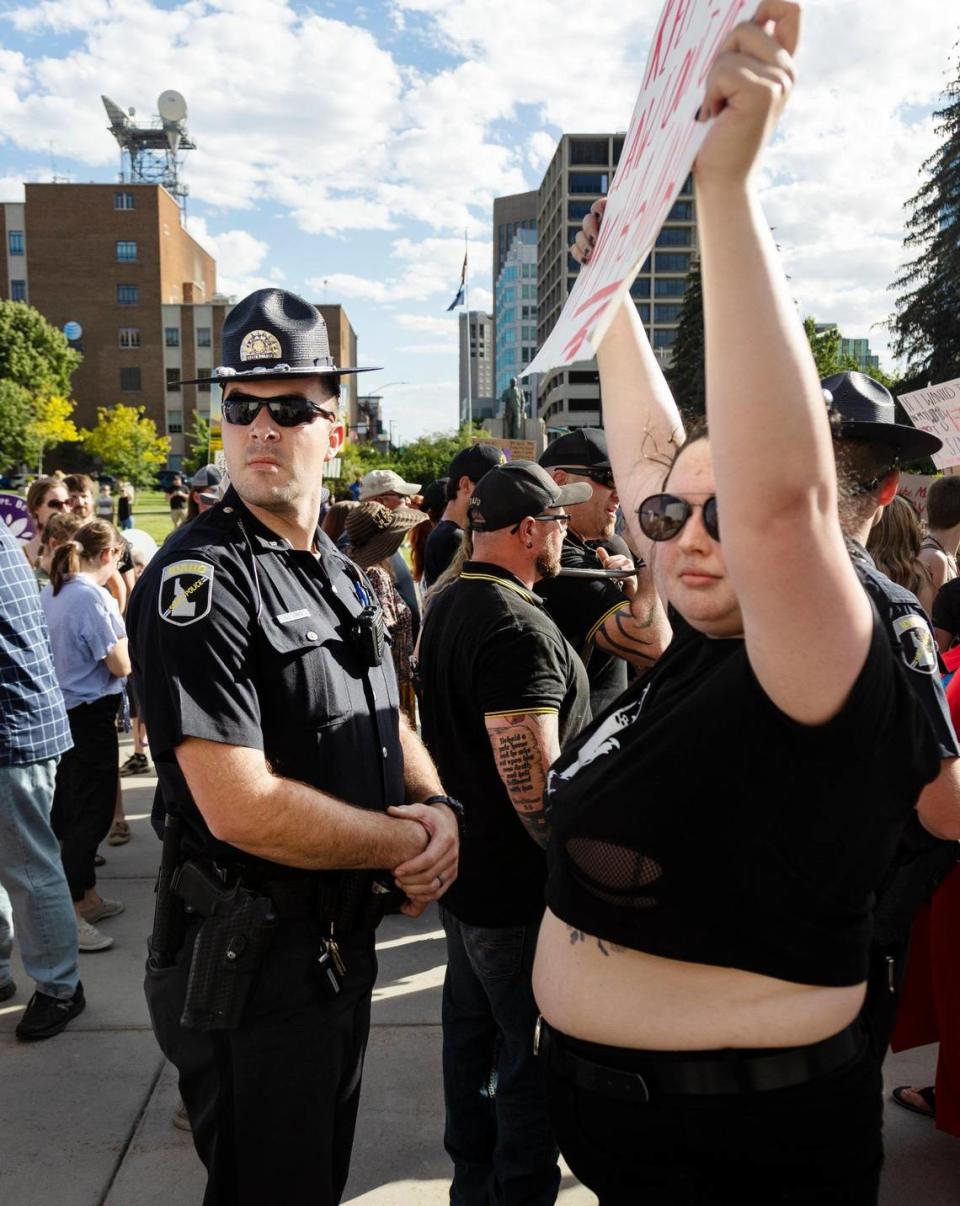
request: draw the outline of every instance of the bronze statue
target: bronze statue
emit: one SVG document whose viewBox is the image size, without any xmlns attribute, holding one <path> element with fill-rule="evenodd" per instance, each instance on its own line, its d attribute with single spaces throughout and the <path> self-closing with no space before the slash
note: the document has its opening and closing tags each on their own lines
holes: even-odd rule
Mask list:
<svg viewBox="0 0 960 1206">
<path fill-rule="evenodd" d="M 526 400 L 522 390 L 518 386 L 517 378 L 511 377 L 509 386 L 502 392 L 500 400 L 503 404 L 504 438 L 517 440 L 525 438 L 525 422 L 527 415 Z"/>
</svg>

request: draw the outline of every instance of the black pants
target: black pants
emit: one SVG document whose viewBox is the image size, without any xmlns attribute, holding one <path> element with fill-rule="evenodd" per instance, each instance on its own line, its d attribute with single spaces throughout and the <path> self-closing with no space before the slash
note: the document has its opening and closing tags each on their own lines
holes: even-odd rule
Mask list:
<svg viewBox="0 0 960 1206">
<path fill-rule="evenodd" d="M 145 989 L 153 1027 L 161 1049 L 179 1071 L 180 1090 L 191 1121 L 195 1147 L 209 1174 L 203 1206 L 334 1206 L 339 1202 L 348 1176 L 369 1023 L 371 993 L 377 970 L 372 931 L 339 937 L 339 946 L 347 971 L 340 994 L 333 1002 L 322 996 L 313 966 L 327 928 L 312 920 L 281 921 L 238 1029 L 200 1033 L 179 1026 L 196 923 L 192 923 L 175 967 L 147 971 Z"/>
<path fill-rule="evenodd" d="M 598 1195 L 600 1206 L 629 1206 L 654 1202 L 659 1206 L 769 1206 L 788 1203 L 809 1206 L 876 1206 L 882 1157 L 882 1103 L 879 1065 L 866 1044 L 861 1054 L 845 1067 L 808 1083 L 783 1090 L 725 1095 L 654 1095 L 649 1105 L 622 1101 L 584 1090 L 547 1069 L 551 1116 L 561 1151 L 576 1176 Z M 603 1056 L 614 1049 L 567 1040 L 567 1045 L 597 1062 L 626 1066 Z"/>
<path fill-rule="evenodd" d="M 62 845 L 62 862 L 73 902 L 79 902 L 96 883 L 95 860 L 97 848 L 109 832 L 115 807 L 118 781 L 119 753 L 116 720 L 121 694 L 110 694 L 92 703 L 80 705 L 67 712 L 74 746 L 61 757 L 58 768 L 51 820 L 54 831 Z"/>
</svg>

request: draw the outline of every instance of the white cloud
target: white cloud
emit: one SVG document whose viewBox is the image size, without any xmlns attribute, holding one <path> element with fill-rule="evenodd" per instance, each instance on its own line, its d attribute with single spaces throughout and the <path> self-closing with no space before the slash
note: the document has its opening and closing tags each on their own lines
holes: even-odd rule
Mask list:
<svg viewBox="0 0 960 1206">
<path fill-rule="evenodd" d="M 256 289 L 275 285 L 277 281 L 276 270 L 260 270 L 269 253 L 268 244 L 239 229 L 213 234 L 208 230 L 206 220 L 191 215 L 186 221 L 187 231 L 215 258 L 217 265 L 217 288 L 220 293 L 241 297 Z"/>
<path fill-rule="evenodd" d="M 308 283 L 312 289 L 322 288 L 324 280 L 330 289 L 346 298 L 355 298 L 381 303 L 417 301 L 423 302 L 436 297 L 452 299 L 458 290 L 463 261 L 464 244 L 462 239 L 429 238 L 421 240 L 402 238 L 392 242 L 391 255 L 400 270 L 395 275 L 373 279 L 349 273 L 329 273 L 323 278 L 313 278 Z M 492 254 L 492 243 L 470 240 L 468 256 L 468 282 L 471 304 L 475 304 L 473 278 L 489 279 L 487 268 Z M 490 294 L 481 287 L 475 291 L 487 299 Z"/>
</svg>

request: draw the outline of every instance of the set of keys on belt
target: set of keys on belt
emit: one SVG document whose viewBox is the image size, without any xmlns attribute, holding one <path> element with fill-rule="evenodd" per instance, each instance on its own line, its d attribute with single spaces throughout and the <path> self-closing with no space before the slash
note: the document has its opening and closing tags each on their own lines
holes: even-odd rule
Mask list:
<svg viewBox="0 0 960 1206">
<path fill-rule="evenodd" d="M 315 961 L 315 969 L 318 976 L 321 992 L 329 999 L 335 999 L 341 990 L 343 980 L 347 971 L 334 936 L 334 923 L 330 923 L 330 937 L 324 938 L 322 948 Z"/>
</svg>

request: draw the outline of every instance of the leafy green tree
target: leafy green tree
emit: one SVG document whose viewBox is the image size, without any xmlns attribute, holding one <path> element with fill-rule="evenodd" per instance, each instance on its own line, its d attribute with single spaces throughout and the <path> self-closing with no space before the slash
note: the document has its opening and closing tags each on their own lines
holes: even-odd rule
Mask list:
<svg viewBox="0 0 960 1206">
<path fill-rule="evenodd" d="M 23 302 L 0 301 L 0 380 L 7 380 L 23 387 L 34 397 L 49 395 L 69 396 L 71 377 L 83 358 L 72 349 L 63 333 L 46 321 L 39 311 Z"/>
<path fill-rule="evenodd" d="M 815 319 L 809 316 L 803 320 L 804 329 L 821 379 L 842 372 L 863 371 L 855 356 L 841 354 L 841 332 L 835 327 L 817 333 Z M 880 368 L 870 368 L 868 375 L 891 390 L 897 380 Z"/>
<path fill-rule="evenodd" d="M 934 112 L 935 131 L 943 139 L 937 150 L 920 167 L 923 183 L 906 204 L 912 212 L 907 220 L 904 247 L 916 255 L 901 271 L 891 287 L 899 293 L 890 323 L 894 338 L 893 352 L 908 364 L 903 385 L 909 389 L 960 377 L 960 168 L 960 74 L 944 90 L 942 107 Z"/>
<path fill-rule="evenodd" d="M 181 473 L 187 476 L 191 476 L 210 462 L 211 458 L 209 450 L 210 432 L 210 421 L 195 410 L 193 418 L 193 426 L 186 434 L 186 442 L 189 450 L 181 465 Z"/>
<path fill-rule="evenodd" d="M 7 469 L 18 469 L 23 463 L 34 464 L 28 443 L 27 428 L 34 417 L 35 405 L 29 391 L 12 381 L 0 380 L 0 471 Z"/>
<path fill-rule="evenodd" d="M 473 438 L 480 430 L 477 425 L 463 424 L 456 433 L 438 432 L 420 437 L 397 451 L 390 465 L 408 481 L 419 482 L 425 485 L 438 478 L 446 475 L 450 462 L 457 453 L 472 444 Z"/>
<path fill-rule="evenodd" d="M 676 341 L 674 345 L 671 365 L 666 374 L 669 385 L 679 408 L 687 420 L 703 414 L 705 409 L 705 363 L 702 278 L 699 258 L 694 258 L 687 276 Z"/>
<path fill-rule="evenodd" d="M 25 458 L 31 465 L 36 464 L 38 474 L 42 473 L 43 457 L 46 449 L 65 443 L 79 442 L 82 437 L 71 417 L 75 405 L 63 396 L 52 394 L 35 399 L 32 406 L 33 416 L 25 428 Z"/>
<path fill-rule="evenodd" d="M 111 408 L 99 407 L 97 426 L 81 433 L 85 450 L 110 473 L 139 487 L 150 486 L 158 469 L 166 464 L 170 448 L 170 438 L 157 435 L 155 422 L 145 416 L 145 407 L 134 407 L 118 404 Z"/>
<path fill-rule="evenodd" d="M 339 481 L 343 491 L 352 484 L 357 477 L 363 477 L 366 473 L 379 468 L 392 467 L 391 459 L 378 451 L 373 445 L 359 442 L 349 441 L 344 446 L 340 454 L 341 468 Z"/>
</svg>

